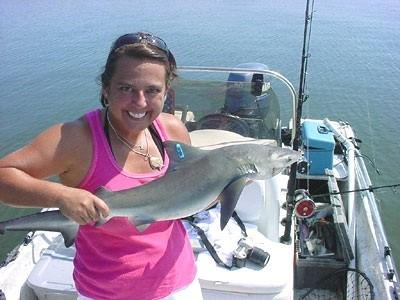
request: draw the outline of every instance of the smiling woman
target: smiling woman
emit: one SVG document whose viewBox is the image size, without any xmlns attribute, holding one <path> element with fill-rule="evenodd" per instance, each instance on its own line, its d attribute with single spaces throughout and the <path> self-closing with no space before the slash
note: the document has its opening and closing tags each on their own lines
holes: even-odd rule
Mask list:
<svg viewBox="0 0 400 300">
<path fill-rule="evenodd" d="M 75 121 L 55 125 L 41 133 L 32 143 L 0 159 L 0 198 L 5 204 L 28 207 L 58 207 L 64 215 L 81 225 L 75 240 L 76 251 L 73 276 L 78 293 L 86 299 L 159 299 L 167 297 L 171 299 L 186 299 L 182 291 L 190 288 L 193 299 L 201 299 L 201 291 L 197 280 L 193 254 L 185 229 L 179 220 L 155 222 L 146 231 L 139 233 L 125 217 L 113 217 L 104 226 L 94 227 L 93 223 L 109 214 L 109 209 L 105 202 L 93 194 L 100 187 L 115 191 L 137 187 L 164 176 L 169 164 L 169 158 L 161 143 L 170 139 L 190 144 L 189 135 L 184 125 L 174 116 L 161 112 L 171 81 L 175 78 L 176 62 L 165 42 L 152 34 L 139 32 L 122 36 L 116 40 L 111 48 L 101 80 L 102 84 L 101 108 L 91 111 Z M 44 180 L 55 175 L 60 178 L 60 183 Z M 103 266 L 108 268 L 108 273 L 104 273 Z"/>
<path fill-rule="evenodd" d="M 161 63 L 165 66 L 166 75 L 165 80 L 166 85 L 169 86 L 171 82 L 176 76 L 176 62 L 174 57 L 163 40 L 148 33 L 136 33 L 134 34 L 127 34 L 122 36 L 115 41 L 112 46 L 107 60 L 104 72 L 101 75 L 101 81 L 103 88 L 109 86 L 111 79 L 114 74 L 116 68 L 116 64 L 120 58 L 124 56 L 145 59 L 152 59 L 152 61 L 157 61 Z M 103 106 L 106 106 L 105 97 L 102 95 L 101 101 Z"/>
<path fill-rule="evenodd" d="M 119 59 L 116 66 L 116 71 L 113 76 L 108 85 L 103 87 L 102 93 L 110 113 L 110 118 L 115 127 L 122 136 L 129 140 L 135 141 L 137 134 L 141 132 L 151 124 L 158 116 L 162 110 L 164 96 L 167 88 L 165 80 L 166 75 L 164 64 L 151 61 L 143 61 L 142 59 L 132 58 L 126 56 Z"/>
</svg>

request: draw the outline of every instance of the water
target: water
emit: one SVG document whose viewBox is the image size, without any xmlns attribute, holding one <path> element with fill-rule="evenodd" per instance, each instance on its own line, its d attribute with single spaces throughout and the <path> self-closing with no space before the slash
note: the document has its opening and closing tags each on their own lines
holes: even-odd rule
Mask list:
<svg viewBox="0 0 400 300">
<path fill-rule="evenodd" d="M 86 111 L 99 106 L 99 87 L 96 79 L 102 68 L 111 42 L 122 33 L 144 30 L 154 32 L 165 39 L 174 53 L 180 65 L 208 65 L 233 66 L 245 62 L 261 62 L 282 73 L 297 85 L 299 77 L 305 2 L 296 0 L 287 1 L 273 0 L 268 1 L 206 0 L 100 1 L 90 0 L 66 1 L 40 0 L 36 1 L 1 0 L 0 7 L 0 156 L 19 147 L 52 124 L 77 118 Z M 305 116 L 347 120 L 357 129 L 358 137 L 363 140 L 362 152 L 369 156 L 381 172 L 380 176 L 370 167 L 373 182 L 377 185 L 400 183 L 400 163 L 397 155 L 400 147 L 397 119 L 400 109 L 398 98 L 400 90 L 400 3 L 396 0 L 316 1 L 315 7 L 309 62 L 308 90 L 310 97 L 304 108 Z M 397 231 L 400 225 L 396 209 L 400 209 L 399 192 L 388 189 L 376 192 L 387 234 L 396 259 L 400 262 L 400 237 Z M 18 234 L 11 234 L 0 238 L 0 258 L 19 240 L 23 237 Z M 1 206 L 0 219 L 26 213 L 25 210 Z"/>
</svg>

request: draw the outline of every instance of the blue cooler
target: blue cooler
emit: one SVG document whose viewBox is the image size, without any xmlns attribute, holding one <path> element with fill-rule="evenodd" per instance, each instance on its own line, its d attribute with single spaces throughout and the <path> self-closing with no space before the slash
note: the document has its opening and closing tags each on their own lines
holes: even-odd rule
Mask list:
<svg viewBox="0 0 400 300">
<path fill-rule="evenodd" d="M 321 121 L 309 120 L 305 120 L 302 124 L 301 132 L 304 149 L 304 153 L 305 157 L 309 164 L 309 175 L 325 175 L 325 169 L 332 169 L 333 165 L 333 156 L 335 144 L 333 134 Z"/>
</svg>

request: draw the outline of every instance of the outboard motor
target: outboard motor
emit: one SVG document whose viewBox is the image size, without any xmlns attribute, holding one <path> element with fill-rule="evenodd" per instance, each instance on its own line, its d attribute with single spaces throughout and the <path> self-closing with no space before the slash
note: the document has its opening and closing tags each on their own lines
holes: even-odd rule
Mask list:
<svg viewBox="0 0 400 300">
<path fill-rule="evenodd" d="M 281 131 L 280 108 L 278 100 L 270 84 L 266 79 L 263 73 L 230 73 L 228 79 L 227 88 L 224 105 L 222 112 L 239 117 L 247 123 L 250 129 L 250 136 L 256 138 L 265 138 L 276 139 L 279 143 L 281 139 Z M 244 63 L 236 66 L 236 68 L 241 68 L 259 70 L 266 70 L 269 68 L 265 65 L 260 63 Z"/>
</svg>

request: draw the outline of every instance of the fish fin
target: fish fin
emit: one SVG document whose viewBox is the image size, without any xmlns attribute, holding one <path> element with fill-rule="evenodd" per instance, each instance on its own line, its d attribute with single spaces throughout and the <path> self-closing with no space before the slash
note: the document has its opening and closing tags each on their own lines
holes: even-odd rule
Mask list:
<svg viewBox="0 0 400 300">
<path fill-rule="evenodd" d="M 220 226 L 221 230 L 223 230 L 231 217 L 233 213 L 239 198 L 241 194 L 246 183 L 247 179 L 246 177 L 242 177 L 232 182 L 226 186 L 222 192 L 219 197 L 221 204 L 221 209 Z"/>
<path fill-rule="evenodd" d="M 146 230 L 154 221 L 155 220 L 150 220 L 150 219 L 145 217 L 141 217 L 135 216 L 137 217 L 129 217 L 128 219 L 132 225 L 134 225 L 136 229 L 140 232 L 142 232 Z"/>
<path fill-rule="evenodd" d="M 203 150 L 199 148 L 188 145 L 180 142 L 174 141 L 165 141 L 163 144 L 168 156 L 170 161 L 168 171 L 172 171 L 178 169 L 179 169 L 179 165 L 183 162 L 193 162 L 198 160 L 205 155 L 207 150 Z"/>
<path fill-rule="evenodd" d="M 136 229 L 140 232 L 142 232 L 146 230 L 151 224 L 142 224 L 144 225 L 140 225 L 136 226 Z"/>
<path fill-rule="evenodd" d="M 61 233 L 64 239 L 64 243 L 67 248 L 68 248 L 74 244 L 75 238 L 79 228 L 78 224 L 74 224 L 74 225 L 69 226 L 62 230 Z"/>
<path fill-rule="evenodd" d="M 103 225 L 108 222 L 111 218 L 110 216 L 106 218 L 102 218 L 102 216 L 97 222 L 96 220 L 95 226 L 97 227 Z"/>
</svg>

